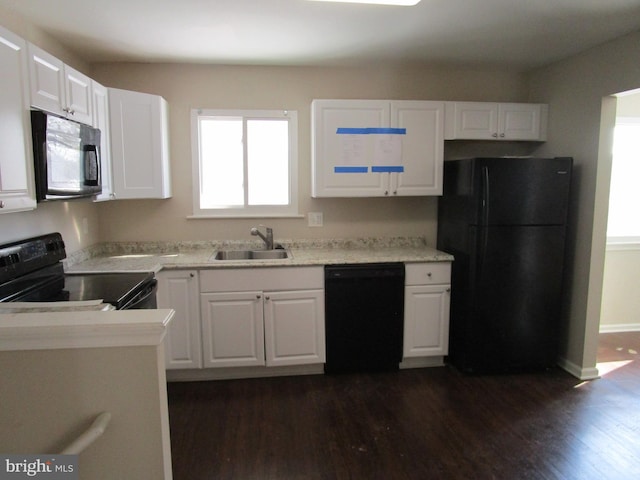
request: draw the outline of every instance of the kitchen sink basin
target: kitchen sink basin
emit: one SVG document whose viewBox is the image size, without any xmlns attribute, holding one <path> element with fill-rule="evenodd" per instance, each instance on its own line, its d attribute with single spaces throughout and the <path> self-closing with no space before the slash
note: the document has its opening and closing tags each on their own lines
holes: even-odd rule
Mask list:
<svg viewBox="0 0 640 480">
<path fill-rule="evenodd" d="M 218 250 L 212 257 L 212 259 L 218 261 L 235 261 L 262 260 L 268 260 L 287 259 L 292 257 L 288 249 L 274 249 L 272 250 Z"/>
</svg>

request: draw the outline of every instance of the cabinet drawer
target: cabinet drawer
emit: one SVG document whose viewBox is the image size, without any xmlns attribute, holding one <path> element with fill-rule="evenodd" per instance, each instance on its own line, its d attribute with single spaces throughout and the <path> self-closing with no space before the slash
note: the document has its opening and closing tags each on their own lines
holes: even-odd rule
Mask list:
<svg viewBox="0 0 640 480">
<path fill-rule="evenodd" d="M 237 268 L 204 270 L 200 270 L 200 292 L 223 292 L 292 290 L 315 289 L 324 289 L 324 267 L 291 267 L 287 268 L 269 267 L 259 268 Z"/>
<path fill-rule="evenodd" d="M 405 285 L 418 285 L 441 284 L 451 284 L 451 266 L 450 262 L 433 262 L 431 263 L 407 263 L 405 266 Z"/>
</svg>

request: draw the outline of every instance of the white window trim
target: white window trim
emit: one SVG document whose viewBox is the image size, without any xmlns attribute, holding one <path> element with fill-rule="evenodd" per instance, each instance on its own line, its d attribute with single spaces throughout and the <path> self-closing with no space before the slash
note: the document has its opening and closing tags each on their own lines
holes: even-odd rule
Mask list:
<svg viewBox="0 0 640 480">
<path fill-rule="evenodd" d="M 297 111 L 285 110 L 243 110 L 211 109 L 191 109 L 191 116 L 192 178 L 193 202 L 193 214 L 187 218 L 266 218 L 293 217 L 298 218 L 304 216 L 299 214 L 298 189 L 298 124 Z M 236 208 L 204 209 L 200 208 L 200 194 L 201 184 L 200 171 L 199 130 L 198 119 L 200 115 L 213 116 L 224 116 L 250 118 L 272 118 L 289 119 L 289 195 L 290 201 L 288 205 L 259 206 L 251 206 Z"/>
</svg>

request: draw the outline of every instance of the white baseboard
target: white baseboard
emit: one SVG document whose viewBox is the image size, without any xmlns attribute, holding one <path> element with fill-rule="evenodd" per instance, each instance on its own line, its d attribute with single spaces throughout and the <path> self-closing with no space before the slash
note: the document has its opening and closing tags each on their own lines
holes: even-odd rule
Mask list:
<svg viewBox="0 0 640 480">
<path fill-rule="evenodd" d="M 600 333 L 609 333 L 630 332 L 636 332 L 640 331 L 640 324 L 601 324 L 599 330 Z"/>
<path fill-rule="evenodd" d="M 558 365 L 566 371 L 575 377 L 581 380 L 591 380 L 596 379 L 600 377 L 598 369 L 596 367 L 590 368 L 584 368 L 564 358 L 562 358 L 558 361 Z"/>
</svg>

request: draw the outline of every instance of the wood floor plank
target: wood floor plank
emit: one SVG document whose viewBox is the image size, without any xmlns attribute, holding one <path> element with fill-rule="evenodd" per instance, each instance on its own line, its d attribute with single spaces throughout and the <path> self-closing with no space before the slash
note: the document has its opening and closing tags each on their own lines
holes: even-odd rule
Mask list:
<svg viewBox="0 0 640 480">
<path fill-rule="evenodd" d="M 603 337 L 598 357 L 607 362 L 629 361 L 596 381 L 581 382 L 559 369 L 539 374 L 467 376 L 450 367 L 408 370 L 393 372 L 182 383 L 168 384 L 174 479 L 179 480 L 229 479 L 318 480 L 332 479 L 375 480 L 449 479 L 620 480 L 640 478 L 640 355 L 640 333 L 629 335 Z"/>
</svg>

